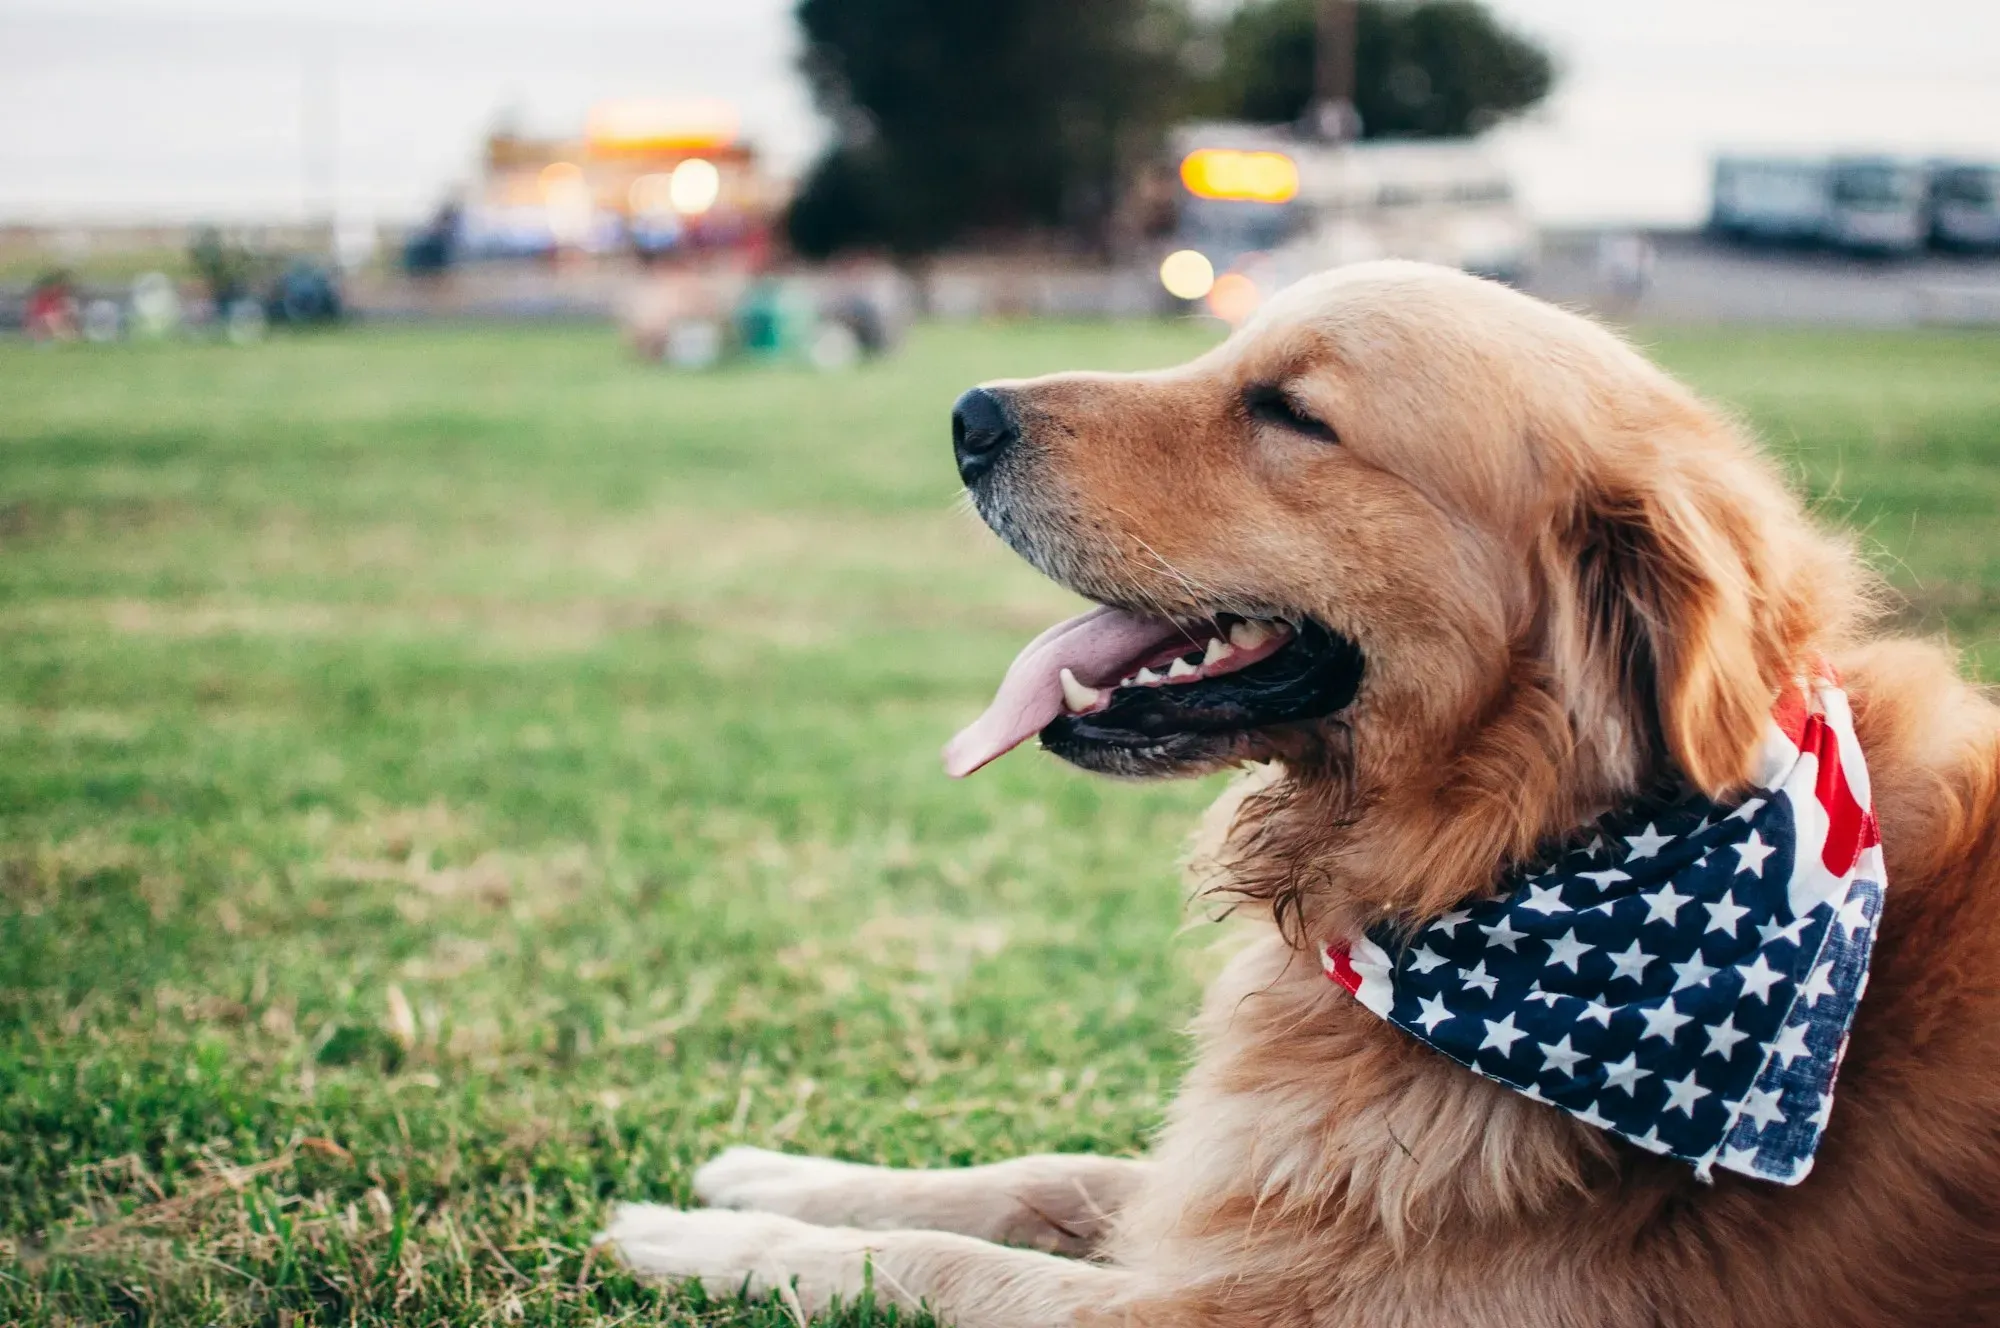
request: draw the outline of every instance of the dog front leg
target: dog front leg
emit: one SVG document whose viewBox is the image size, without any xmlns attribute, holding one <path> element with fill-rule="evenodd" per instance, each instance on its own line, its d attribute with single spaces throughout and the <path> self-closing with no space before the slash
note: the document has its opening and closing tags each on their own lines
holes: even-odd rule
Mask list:
<svg viewBox="0 0 2000 1328">
<path fill-rule="evenodd" d="M 728 1296 L 746 1288 L 753 1295 L 792 1298 L 807 1315 L 821 1313 L 837 1300 L 851 1304 L 871 1285 L 877 1298 L 909 1310 L 929 1309 L 955 1328 L 1069 1328 L 1128 1292 L 1134 1275 L 1120 1270 L 990 1243 L 956 1233 L 914 1230 L 880 1231 L 814 1226 L 779 1214 L 709 1209 L 683 1211 L 654 1205 L 622 1204 L 604 1236 L 636 1272 L 663 1280 L 697 1280 L 713 1295 Z"/>
<path fill-rule="evenodd" d="M 740 1147 L 725 1151 L 696 1171 L 692 1185 L 698 1200 L 709 1206 L 783 1214 L 815 1225 L 881 1229 L 918 1229 L 953 1232 L 988 1241 L 1078 1257 L 1096 1251 L 1112 1218 L 1148 1175 L 1149 1164 L 1136 1160 L 1076 1154 L 1035 1155 L 967 1168 L 903 1170 Z"/>
</svg>

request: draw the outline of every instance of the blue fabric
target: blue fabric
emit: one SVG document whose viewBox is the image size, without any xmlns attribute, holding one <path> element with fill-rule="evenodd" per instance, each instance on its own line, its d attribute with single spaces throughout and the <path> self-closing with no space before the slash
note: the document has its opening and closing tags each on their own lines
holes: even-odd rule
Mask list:
<svg viewBox="0 0 2000 1328">
<path fill-rule="evenodd" d="M 1369 937 L 1381 950 L 1353 956 L 1358 968 L 1387 964 L 1387 989 L 1373 982 L 1379 1014 L 1461 1064 L 1653 1151 L 1690 1161 L 1705 1180 L 1714 1166 L 1791 1184 L 1808 1173 L 1831 1108 L 1836 1071 L 1862 990 L 1883 891 L 1875 854 L 1838 897 L 1792 916 L 1788 892 L 1797 842 L 1794 807 L 1787 793 L 1775 790 L 1726 809 L 1698 797 L 1653 798 L 1601 820 L 1586 841 L 1504 881 L 1501 897 L 1470 904 L 1413 934 L 1380 928 Z"/>
</svg>

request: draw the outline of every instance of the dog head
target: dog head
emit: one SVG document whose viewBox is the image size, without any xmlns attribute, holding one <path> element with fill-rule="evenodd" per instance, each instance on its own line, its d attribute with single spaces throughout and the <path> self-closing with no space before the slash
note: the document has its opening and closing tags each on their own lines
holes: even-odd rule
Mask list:
<svg viewBox="0 0 2000 1328">
<path fill-rule="evenodd" d="M 961 398 L 953 417 L 956 458 L 977 511 L 1023 558 L 1104 608 L 1052 629 L 1021 654 L 989 712 L 947 749 L 947 764 L 962 774 L 1030 736 L 1085 769 L 1136 775 L 1193 774 L 1240 762 L 1277 762 L 1293 813 L 1371 859 L 1402 852 L 1408 871 L 1377 870 L 1382 910 L 1441 908 L 1485 884 L 1494 870 L 1651 780 L 1674 774 L 1716 797 L 1745 783 L 1777 688 L 1844 628 L 1856 599 L 1848 550 L 1814 531 L 1784 484 L 1732 427 L 1602 327 L 1494 284 L 1421 264 L 1350 266 L 1289 288 L 1217 349 L 1180 368 L 1138 375 L 1072 374 L 986 384 Z"/>
</svg>

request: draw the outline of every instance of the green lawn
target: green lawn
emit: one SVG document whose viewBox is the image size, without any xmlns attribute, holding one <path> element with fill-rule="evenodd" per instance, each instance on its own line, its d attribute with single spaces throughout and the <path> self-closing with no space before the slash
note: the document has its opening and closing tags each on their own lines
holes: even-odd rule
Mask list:
<svg viewBox="0 0 2000 1328">
<path fill-rule="evenodd" d="M 1195 326 L 930 328 L 895 362 L 842 378 L 764 369 L 679 379 L 628 361 L 608 332 L 559 330 L 345 333 L 260 347 L 0 348 L 0 1321 L 786 1323 L 781 1310 L 708 1305 L 643 1289 L 585 1250 L 611 1196 L 683 1200 L 691 1165 L 734 1140 L 898 1163 L 965 1163 L 1036 1149 L 1138 1150 L 1175 1084 L 1207 939 L 1184 931 L 1173 859 L 1210 786 L 1114 786 L 1023 754 L 960 786 L 937 772 L 936 747 L 980 705 L 1016 646 L 1069 605 L 957 508 L 944 420 L 952 396 L 978 378 L 1077 366 L 1138 367 L 1179 359 L 1208 341 Z M 1859 524 L 1922 620 L 1978 648 L 2000 625 L 2000 336 L 1675 333 L 1651 349 L 1759 425 L 1839 518 Z"/>
</svg>

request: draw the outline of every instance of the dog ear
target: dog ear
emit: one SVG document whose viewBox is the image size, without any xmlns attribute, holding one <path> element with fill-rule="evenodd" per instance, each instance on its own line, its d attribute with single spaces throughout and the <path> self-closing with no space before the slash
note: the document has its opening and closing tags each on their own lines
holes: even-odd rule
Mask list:
<svg viewBox="0 0 2000 1328">
<path fill-rule="evenodd" d="M 1777 690 L 1795 669 L 1804 638 L 1813 634 L 1806 605 L 1771 585 L 1781 570 L 1772 550 L 1787 540 L 1815 541 L 1796 505 L 1768 471 L 1734 444 L 1722 449 L 1693 438 L 1686 448 L 1653 448 L 1643 471 L 1606 479 L 1578 516 L 1576 556 L 1579 600 L 1592 624 L 1592 654 L 1620 677 L 1631 708 L 1652 727 L 1653 742 L 1688 780 L 1710 797 L 1723 797 L 1747 785 Z"/>
</svg>

